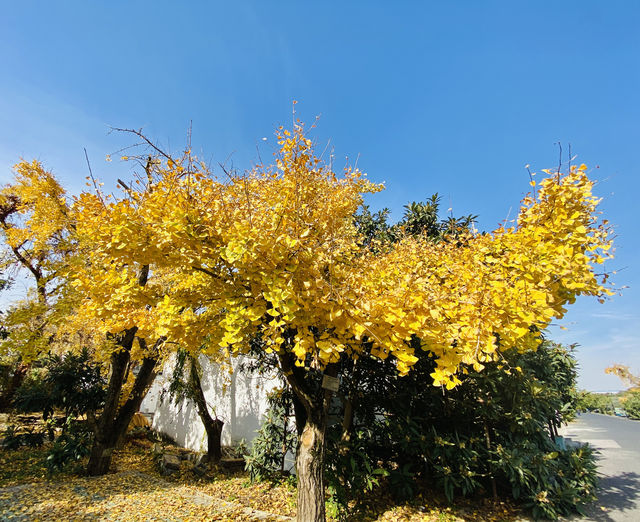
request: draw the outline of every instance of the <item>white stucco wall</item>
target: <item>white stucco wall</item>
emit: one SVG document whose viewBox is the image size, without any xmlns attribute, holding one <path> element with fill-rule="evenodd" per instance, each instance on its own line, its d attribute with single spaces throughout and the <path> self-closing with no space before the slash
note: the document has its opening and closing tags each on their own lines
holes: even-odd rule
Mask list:
<svg viewBox="0 0 640 522">
<path fill-rule="evenodd" d="M 282 385 L 277 378 L 236 371 L 230 375 L 202 356 L 200 362 L 202 369 L 202 386 L 209 406 L 225 424 L 222 433 L 222 445 L 232 445 L 244 439 L 249 446 L 260 426 L 267 407 L 266 394 L 275 387 Z M 156 379 L 142 403 L 140 410 L 144 413 L 153 415 L 152 425 L 155 430 L 165 433 L 182 446 L 197 451 L 206 451 L 206 432 L 192 401 L 187 400 L 174 404 L 168 392 L 168 382 L 171 371 L 171 360 Z M 243 357 L 237 357 L 232 362 L 234 370 L 242 363 Z"/>
</svg>

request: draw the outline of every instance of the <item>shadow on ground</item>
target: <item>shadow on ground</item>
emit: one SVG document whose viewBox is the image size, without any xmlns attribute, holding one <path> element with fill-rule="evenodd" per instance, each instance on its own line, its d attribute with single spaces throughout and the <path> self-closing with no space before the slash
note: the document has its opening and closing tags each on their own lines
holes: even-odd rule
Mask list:
<svg viewBox="0 0 640 522">
<path fill-rule="evenodd" d="M 610 512 L 618 512 L 633 511 L 637 512 L 640 498 L 640 474 L 633 472 L 625 472 L 618 475 L 601 477 L 599 483 L 598 500 L 586 510 L 586 514 L 590 519 L 595 521 L 610 522 L 616 520 L 610 516 Z"/>
</svg>

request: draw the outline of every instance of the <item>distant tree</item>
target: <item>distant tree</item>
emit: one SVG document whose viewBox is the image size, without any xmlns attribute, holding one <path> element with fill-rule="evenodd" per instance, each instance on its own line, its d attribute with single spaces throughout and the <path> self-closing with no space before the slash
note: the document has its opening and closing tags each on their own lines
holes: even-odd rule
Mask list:
<svg viewBox="0 0 640 522">
<path fill-rule="evenodd" d="M 0 357 L 13 368 L 13 375 L 0 396 L 0 410 L 9 407 L 15 391 L 20 385 L 28 371 L 31 361 L 50 348 L 52 337 L 52 324 L 61 307 L 52 306 L 60 300 L 60 283 L 65 271 L 64 258 L 70 249 L 68 205 L 65 192 L 51 172 L 45 170 L 41 163 L 23 161 L 14 166 L 15 174 L 14 181 L 0 190 L 0 230 L 3 246 L 1 271 L 10 278 L 19 273 L 26 273 L 33 286 L 23 301 L 11 305 L 3 314 L 2 337 L 0 341 Z M 8 282 L 3 276 L 2 286 Z"/>
<path fill-rule="evenodd" d="M 218 463 L 222 457 L 221 435 L 224 423 L 216 414 L 214 409 L 210 408 L 202 386 L 202 369 L 197 357 L 182 348 L 176 352 L 175 363 L 171 369 L 169 392 L 173 401 L 177 403 L 185 399 L 192 401 L 205 428 L 207 436 L 207 460 L 212 463 Z"/>
<path fill-rule="evenodd" d="M 621 400 L 623 404 L 625 410 L 629 417 L 633 419 L 640 420 L 640 392 L 636 391 L 629 391 Z"/>
<path fill-rule="evenodd" d="M 629 367 L 624 365 L 617 364 L 607 368 L 606 367 L 605 373 L 617 375 L 623 382 L 631 385 L 624 395 L 621 399 L 624 409 L 630 418 L 636 419 L 640 419 L 640 377 L 632 373 Z"/>
</svg>

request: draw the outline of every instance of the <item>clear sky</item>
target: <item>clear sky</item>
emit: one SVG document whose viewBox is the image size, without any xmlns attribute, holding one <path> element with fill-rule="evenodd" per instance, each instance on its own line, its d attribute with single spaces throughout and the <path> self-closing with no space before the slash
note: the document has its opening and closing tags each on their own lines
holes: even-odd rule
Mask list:
<svg viewBox="0 0 640 522">
<path fill-rule="evenodd" d="M 444 210 L 451 207 L 455 215 L 479 214 L 479 229 L 492 229 L 507 216 L 513 217 L 528 186 L 527 163 L 535 170 L 557 166 L 560 141 L 567 159 L 568 148 L 592 169 L 605 215 L 617 226 L 617 257 L 606 269 L 617 270 L 616 285 L 630 287 L 603 306 L 586 297 L 576 303 L 563 323 L 569 330 L 552 329 L 553 339 L 580 344 L 581 386 L 595 390 L 622 389 L 620 381 L 602 372 L 609 363 L 623 363 L 640 373 L 640 301 L 639 236 L 636 224 L 640 186 L 637 152 L 640 142 L 640 1 L 456 2 L 240 2 L 82 1 L 48 2 L 4 2 L 0 19 L 0 182 L 11 179 L 11 166 L 22 157 L 41 159 L 73 193 L 82 189 L 87 171 L 83 149 L 87 148 L 94 172 L 108 184 L 127 173 L 125 164 L 103 160 L 131 139 L 109 133 L 109 126 L 140 128 L 170 151 L 181 151 L 192 120 L 194 148 L 205 160 L 244 169 L 273 152 L 275 127 L 292 123 L 292 100 L 298 100 L 298 116 L 310 123 L 321 114 L 314 136 L 322 147 L 331 140 L 338 166 L 347 156 L 375 181 L 385 181 L 387 189 L 370 201 L 374 207 L 390 207 L 397 219 L 406 203 L 440 193 Z"/>
</svg>

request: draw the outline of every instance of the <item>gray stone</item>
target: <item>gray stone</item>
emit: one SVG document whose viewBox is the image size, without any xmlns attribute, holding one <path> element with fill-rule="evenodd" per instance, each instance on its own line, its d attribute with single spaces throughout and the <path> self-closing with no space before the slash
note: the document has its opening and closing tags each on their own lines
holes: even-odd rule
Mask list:
<svg viewBox="0 0 640 522">
<path fill-rule="evenodd" d="M 224 458 L 219 462 L 224 468 L 232 472 L 245 470 L 245 462 L 244 458 Z"/>
<path fill-rule="evenodd" d="M 208 455 L 205 453 L 198 453 L 200 454 L 196 454 L 195 463 L 196 466 L 203 466 L 207 463 L 207 459 Z"/>
<path fill-rule="evenodd" d="M 165 454 L 162 456 L 161 465 L 162 467 L 169 470 L 180 470 L 180 460 L 177 456 L 170 454 Z"/>
<path fill-rule="evenodd" d="M 208 471 L 206 466 L 202 464 L 198 465 L 197 465 L 192 468 L 192 471 L 196 476 L 201 477 L 205 476 L 207 472 Z"/>
</svg>

